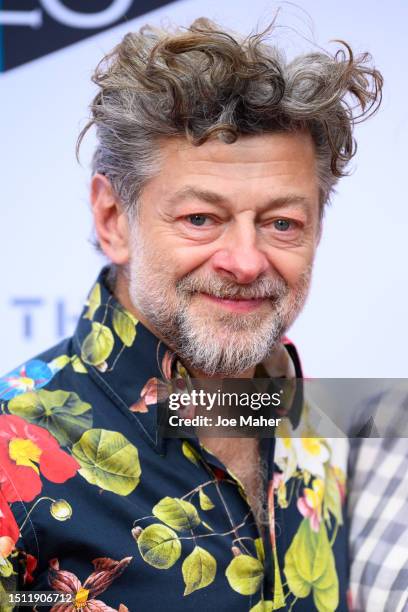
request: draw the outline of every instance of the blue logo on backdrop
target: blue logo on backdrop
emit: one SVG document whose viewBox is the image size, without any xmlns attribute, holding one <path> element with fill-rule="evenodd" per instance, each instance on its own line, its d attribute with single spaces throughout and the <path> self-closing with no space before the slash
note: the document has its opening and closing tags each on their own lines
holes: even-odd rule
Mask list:
<svg viewBox="0 0 408 612">
<path fill-rule="evenodd" d="M 56 339 L 66 337 L 72 333 L 79 316 L 80 309 L 74 314 L 69 310 L 66 299 L 57 299 L 51 303 L 40 297 L 16 297 L 11 299 L 10 304 L 19 314 L 21 324 L 19 332 L 23 340 L 28 341 L 36 339 L 44 330 L 40 329 L 39 323 L 44 321 L 44 310 L 46 310 L 47 316 L 47 324 L 52 325 Z"/>
<path fill-rule="evenodd" d="M 5 71 L 65 47 L 122 22 L 139 16 L 145 13 L 170 3 L 171 0 L 87 0 L 36 0 L 0 0 L 0 70 Z"/>
</svg>

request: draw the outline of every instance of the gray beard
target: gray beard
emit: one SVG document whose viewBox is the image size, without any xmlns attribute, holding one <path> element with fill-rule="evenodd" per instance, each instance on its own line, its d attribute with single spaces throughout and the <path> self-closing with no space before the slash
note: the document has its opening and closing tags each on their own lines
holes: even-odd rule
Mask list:
<svg viewBox="0 0 408 612">
<path fill-rule="evenodd" d="M 310 284 L 311 266 L 305 271 L 296 287 L 291 290 L 283 278 L 260 278 L 249 285 L 239 285 L 218 276 L 210 277 L 200 277 L 194 272 L 187 275 L 173 285 L 163 271 L 164 265 L 147 261 L 146 253 L 139 243 L 128 270 L 129 294 L 134 306 L 139 309 L 157 334 L 179 357 L 185 365 L 207 376 L 233 377 L 256 366 L 270 356 L 274 348 L 298 315 L 304 304 Z M 215 309 L 194 308 L 194 302 L 201 291 L 218 297 L 265 298 L 269 300 L 269 312 L 262 306 L 262 312 L 238 313 L 222 311 L 215 313 Z"/>
<path fill-rule="evenodd" d="M 184 361 L 207 376 L 222 375 L 226 377 L 237 375 L 255 366 L 268 356 L 285 331 L 285 326 L 281 318 L 275 317 L 265 335 L 258 333 L 262 326 L 262 317 L 252 314 L 250 320 L 239 318 L 234 321 L 227 317 L 219 316 L 216 321 L 210 316 L 203 318 L 200 327 L 194 325 L 185 309 L 175 317 L 169 341 L 173 343 L 176 351 Z M 252 340 L 248 338 L 248 334 L 252 336 Z"/>
<path fill-rule="evenodd" d="M 154 295 L 154 291 L 143 293 L 149 288 L 145 285 L 142 295 L 132 296 L 136 306 L 140 308 L 146 318 L 169 347 L 176 352 L 184 364 L 208 376 L 235 376 L 257 365 L 270 356 L 274 348 L 299 313 L 305 301 L 309 283 L 304 282 L 294 295 L 286 289 L 277 294 L 275 298 L 270 298 L 271 311 L 267 314 L 253 313 L 242 315 L 235 313 L 221 313 L 216 317 L 211 313 L 191 313 L 191 305 L 195 294 L 187 296 L 176 291 L 179 296 L 177 310 L 173 310 L 168 302 L 164 302 L 165 294 L 161 289 L 158 295 Z"/>
</svg>

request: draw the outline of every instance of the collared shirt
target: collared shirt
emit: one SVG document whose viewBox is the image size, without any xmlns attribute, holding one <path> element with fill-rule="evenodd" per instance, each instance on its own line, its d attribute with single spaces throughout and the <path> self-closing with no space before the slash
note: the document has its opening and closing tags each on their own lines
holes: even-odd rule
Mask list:
<svg viewBox="0 0 408 612">
<path fill-rule="evenodd" d="M 189 374 L 176 356 L 116 301 L 106 286 L 103 272 L 90 294 L 74 336 L 0 379 L 0 577 L 3 590 L 26 589 L 32 594 L 52 590 L 62 598 L 51 607 L 54 612 L 69 610 L 139 612 L 192 610 L 201 612 L 219 610 L 263 612 L 281 609 L 309 612 L 345 611 L 348 567 L 347 531 L 343 514 L 346 452 L 331 439 L 292 436 L 288 428 L 284 438 L 264 438 L 259 445 L 266 468 L 263 486 L 268 505 L 268 528 L 258 528 L 241 483 L 224 465 L 195 440 L 162 439 L 157 424 L 157 402 L 162 389 Z M 293 344 L 279 345 L 271 359 L 262 365 L 268 376 L 301 376 L 300 364 Z M 74 600 L 63 603 L 63 595 Z"/>
</svg>

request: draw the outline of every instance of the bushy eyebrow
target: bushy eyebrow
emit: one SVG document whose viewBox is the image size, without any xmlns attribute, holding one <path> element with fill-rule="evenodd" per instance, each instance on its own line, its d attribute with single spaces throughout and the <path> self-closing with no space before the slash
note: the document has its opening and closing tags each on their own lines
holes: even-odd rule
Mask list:
<svg viewBox="0 0 408 612">
<path fill-rule="evenodd" d="M 228 198 L 216 192 L 209 190 L 190 186 L 186 186 L 173 194 L 167 201 L 171 204 L 175 204 L 180 203 L 186 200 L 193 199 L 199 200 L 211 204 L 228 204 L 229 202 Z M 299 205 L 307 210 L 310 208 L 310 203 L 308 198 L 295 194 L 287 194 L 289 195 L 269 199 L 262 208 L 264 209 L 277 208 L 289 205 Z"/>
</svg>

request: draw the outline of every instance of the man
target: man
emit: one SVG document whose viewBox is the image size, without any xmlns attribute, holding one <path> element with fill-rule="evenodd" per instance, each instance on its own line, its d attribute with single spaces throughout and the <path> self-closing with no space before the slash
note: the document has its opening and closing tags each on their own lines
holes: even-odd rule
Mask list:
<svg viewBox="0 0 408 612">
<path fill-rule="evenodd" d="M 0 456 L 2 582 L 4 589 L 31 588 L 30 594 L 53 590 L 53 610 L 253 610 L 347 610 L 347 535 L 343 511 L 347 451 L 343 442 L 311 436 L 304 413 L 296 437 L 289 432 L 296 422 L 290 409 L 285 438 L 230 438 L 164 439 L 158 427 L 158 404 L 169 391 L 196 379 L 302 377 L 297 351 L 283 336 L 299 313 L 307 296 L 324 206 L 354 151 L 352 130 L 358 107 L 364 116 L 379 103 L 382 81 L 378 72 L 368 66 L 368 56 L 354 58 L 348 46 L 334 56 L 315 52 L 289 62 L 259 34 L 242 41 L 202 18 L 187 29 L 174 32 L 146 28 L 128 35 L 99 66 L 93 78 L 99 89 L 91 108 L 98 139 L 93 165 L 91 198 L 98 244 L 111 263 L 94 285 L 73 337 L 6 376 L 1 383 Z"/>
</svg>

